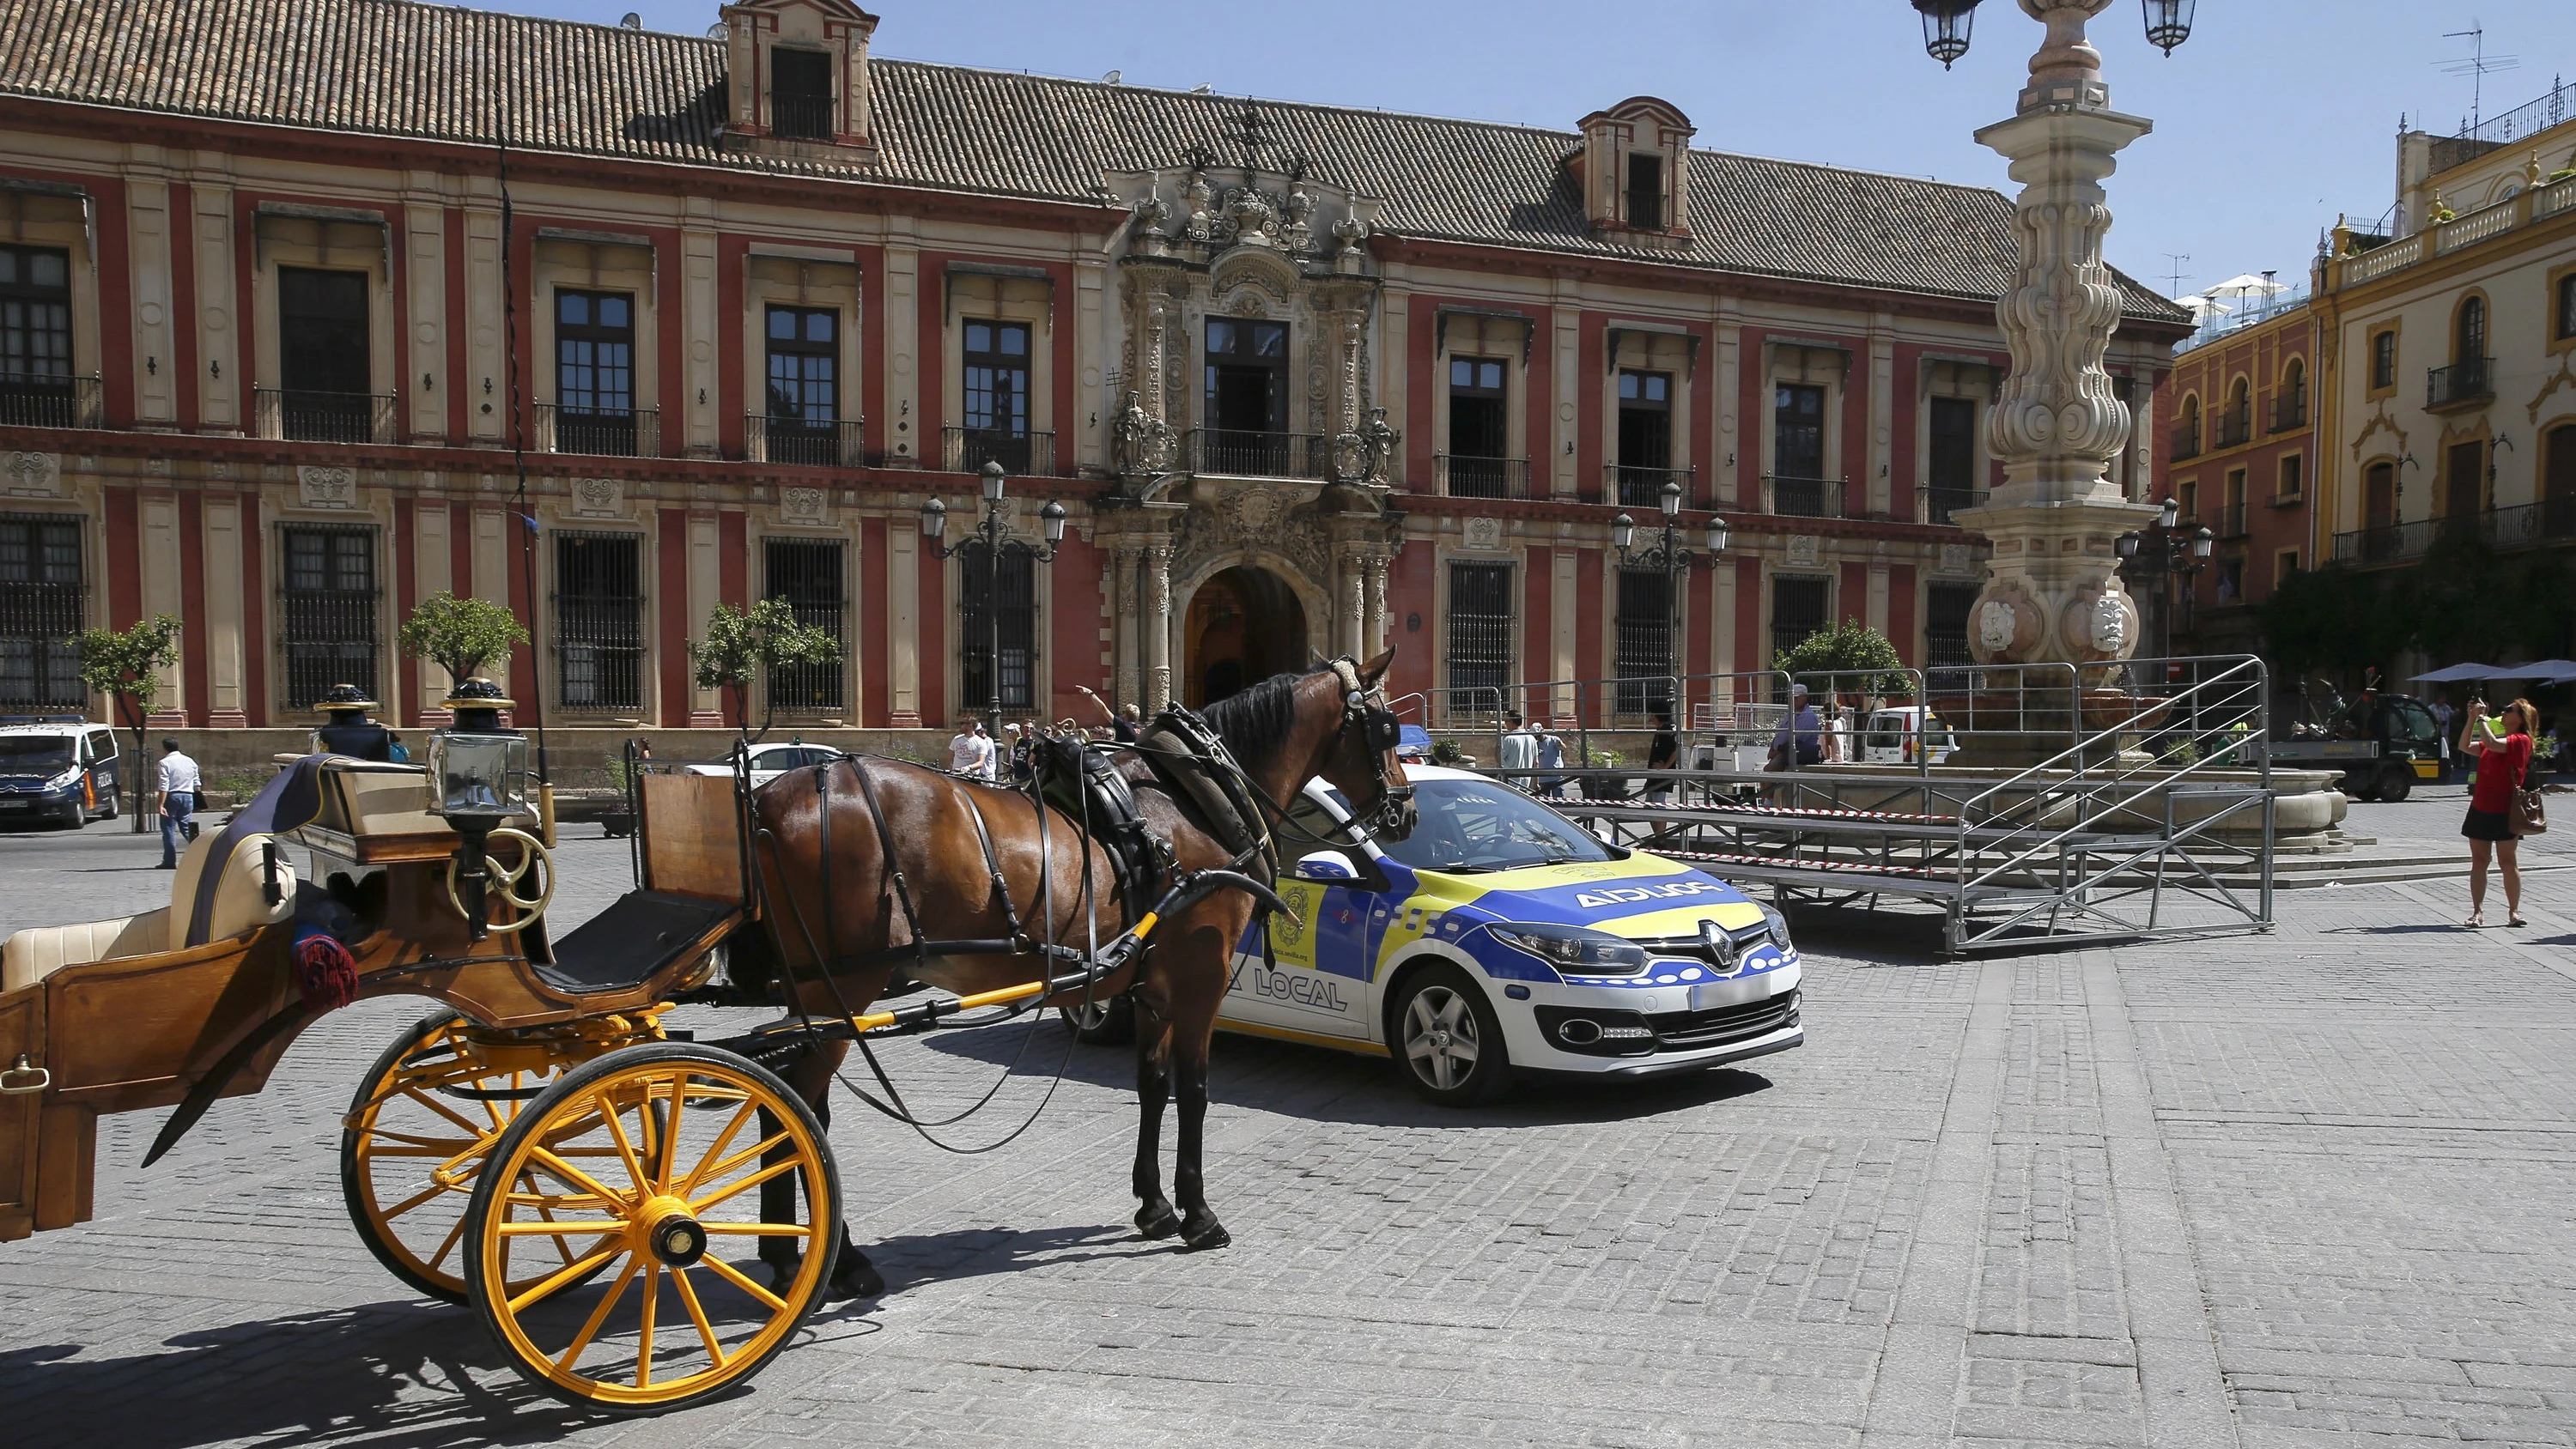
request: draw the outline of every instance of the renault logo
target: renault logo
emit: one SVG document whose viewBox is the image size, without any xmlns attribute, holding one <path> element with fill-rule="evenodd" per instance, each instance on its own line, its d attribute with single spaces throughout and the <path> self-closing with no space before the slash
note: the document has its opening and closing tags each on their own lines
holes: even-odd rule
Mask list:
<svg viewBox="0 0 2576 1449">
<path fill-rule="evenodd" d="M 1735 942 L 1716 921 L 1703 918 L 1698 923 L 1700 942 L 1712 961 L 1721 968 L 1731 970 L 1736 963 Z"/>
</svg>

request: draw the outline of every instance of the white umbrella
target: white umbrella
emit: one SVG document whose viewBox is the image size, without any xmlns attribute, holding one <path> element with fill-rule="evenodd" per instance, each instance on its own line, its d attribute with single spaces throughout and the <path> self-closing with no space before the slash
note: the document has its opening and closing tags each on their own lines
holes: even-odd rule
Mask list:
<svg viewBox="0 0 2576 1449">
<path fill-rule="evenodd" d="M 2205 295 L 2195 294 L 2175 299 L 2175 304 L 2190 312 L 2196 320 L 2204 322 L 2214 317 L 2224 316 L 2233 310 L 2229 307 Z"/>
<path fill-rule="evenodd" d="M 2290 291 L 2289 287 L 2257 274 L 2248 273 L 2239 275 L 2207 289 L 2208 295 L 2215 297 L 2230 297 L 2240 300 L 2250 297 L 2267 297 Z"/>
</svg>

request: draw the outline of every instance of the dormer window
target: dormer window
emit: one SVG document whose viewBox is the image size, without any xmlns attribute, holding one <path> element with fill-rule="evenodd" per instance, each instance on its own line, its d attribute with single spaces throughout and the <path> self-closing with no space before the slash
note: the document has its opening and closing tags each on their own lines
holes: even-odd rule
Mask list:
<svg viewBox="0 0 2576 1449">
<path fill-rule="evenodd" d="M 832 58 L 828 53 L 780 46 L 771 49 L 771 133 L 779 138 L 828 141 L 834 137 L 833 115 Z"/>
<path fill-rule="evenodd" d="M 1663 158 L 1659 153 L 1631 152 L 1627 157 L 1626 200 L 1626 221 L 1630 227 L 1641 230 L 1658 231 L 1665 229 L 1663 194 Z"/>
</svg>

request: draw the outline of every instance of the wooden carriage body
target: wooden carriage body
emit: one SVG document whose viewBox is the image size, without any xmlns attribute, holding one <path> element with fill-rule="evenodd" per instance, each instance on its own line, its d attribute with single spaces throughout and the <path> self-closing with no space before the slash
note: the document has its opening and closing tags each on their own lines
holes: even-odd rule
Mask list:
<svg viewBox="0 0 2576 1449">
<path fill-rule="evenodd" d="M 451 898 L 449 875 L 461 838 L 429 805 L 425 770 L 332 757 L 316 764 L 321 801 L 312 819 L 279 836 L 203 834 L 173 878 L 172 905 L 123 919 L 19 930 L 0 947 L 0 1242 L 90 1219 L 98 1116 L 179 1105 L 218 1073 L 221 1097 L 258 1092 L 287 1048 L 317 1016 L 301 999 L 294 962 L 299 854 L 317 874 L 383 882 L 369 891 L 355 946 L 360 998 L 415 994 L 447 1005 L 496 1040 L 549 1044 L 569 1061 L 633 1036 L 624 1024 L 706 977 L 712 950 L 746 917 L 745 863 L 734 781 L 713 775 L 657 774 L 637 778 L 639 887 L 577 930 L 553 938 L 541 919 L 476 940 Z M 520 925 L 510 905 L 490 904 L 493 927 Z M 531 816 L 510 824 L 541 835 L 547 824 Z"/>
</svg>

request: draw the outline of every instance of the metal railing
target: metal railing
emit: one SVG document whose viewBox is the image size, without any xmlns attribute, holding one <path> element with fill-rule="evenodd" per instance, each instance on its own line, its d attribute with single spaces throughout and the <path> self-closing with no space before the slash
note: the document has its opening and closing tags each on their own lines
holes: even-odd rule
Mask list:
<svg viewBox="0 0 2576 1449">
<path fill-rule="evenodd" d="M 534 403 L 535 444 L 538 450 L 546 453 L 636 457 L 659 456 L 658 408 L 611 409 L 575 407 L 554 403 Z"/>
<path fill-rule="evenodd" d="M 1984 505 L 1988 495 L 1986 490 L 1938 487 L 1928 484 L 1917 489 L 1915 496 L 1915 521 L 1920 524 L 1952 525 L 1955 512 Z"/>
<path fill-rule="evenodd" d="M 1185 471 L 1223 475 L 1292 478 L 1329 478 L 1331 459 L 1330 440 L 1318 434 L 1228 429 L 1200 428 L 1186 431 L 1183 436 L 1183 467 Z"/>
<path fill-rule="evenodd" d="M 2493 396 L 2491 359 L 2486 357 L 2460 358 L 2450 365 L 2429 369 L 2426 408 L 2430 410 L 2476 405 L 2491 401 Z"/>
<path fill-rule="evenodd" d="M 941 468 L 950 472 L 979 472 L 987 463 L 998 462 L 1007 473 L 1020 476 L 1055 476 L 1054 438 L 1052 432 L 1022 432 L 1015 434 L 1005 430 L 962 427 L 942 428 Z"/>
<path fill-rule="evenodd" d="M 2430 146 L 2430 170 L 2437 173 L 2562 123 L 2576 110 L 2576 88 L 2554 82 L 2549 94 L 2485 120 L 2473 129 L 2464 127 L 2456 137 L 2433 137 Z"/>
<path fill-rule="evenodd" d="M 0 426 L 99 429 L 104 428 L 103 385 L 99 376 L 0 373 Z"/>
<path fill-rule="evenodd" d="M 2251 438 L 2251 405 L 2248 401 L 2222 409 L 2215 414 L 2213 430 L 2215 448 L 2223 449 L 2244 444 Z"/>
<path fill-rule="evenodd" d="M 770 98 L 771 131 L 774 136 L 784 139 L 830 140 L 834 137 L 833 102 L 830 96 L 804 96 L 773 93 Z"/>
<path fill-rule="evenodd" d="M 1847 480 L 1770 475 L 1762 477 L 1762 512 L 1769 515 L 1817 518 L 1839 518 L 1848 516 L 1845 508 Z"/>
<path fill-rule="evenodd" d="M 2562 494 L 2536 503 L 2467 514 L 2411 521 L 2334 534 L 2332 555 L 2336 561 L 2376 565 L 2423 557 L 2435 543 L 2447 538 L 2475 536 L 2498 550 L 2576 538 L 2576 495 Z"/>
<path fill-rule="evenodd" d="M 751 414 L 745 421 L 745 453 L 746 461 L 808 466 L 855 468 L 865 464 L 865 422 L 863 418 L 816 421 Z"/>
<path fill-rule="evenodd" d="M 1630 465 L 1613 462 L 1604 465 L 1604 501 L 1628 508 L 1659 508 L 1663 489 L 1668 482 L 1678 484 L 1682 491 L 1683 507 L 1698 507 L 1693 493 L 1694 469 Z"/>
<path fill-rule="evenodd" d="M 1438 453 L 1435 457 L 1435 480 L 1445 496 L 1494 499 L 1525 499 L 1529 497 L 1529 461 L 1522 458 L 1492 458 Z"/>
<path fill-rule="evenodd" d="M 257 435 L 263 439 L 309 441 L 349 444 L 391 444 L 394 440 L 396 397 L 390 394 L 254 388 L 254 422 Z"/>
<path fill-rule="evenodd" d="M 2248 507 L 2243 501 L 2223 505 L 2216 512 L 2214 532 L 2217 538 L 2224 540 L 2242 538 L 2248 535 Z"/>
<path fill-rule="evenodd" d="M 2307 422 L 2307 401 L 2304 389 L 2275 397 L 2270 404 L 2270 432 L 2276 434 L 2304 427 Z"/>
<path fill-rule="evenodd" d="M 2172 437 L 2169 454 L 2170 460 L 2178 462 L 2196 457 L 2201 453 L 2199 421 L 2195 418 L 2177 423 Z"/>
</svg>

